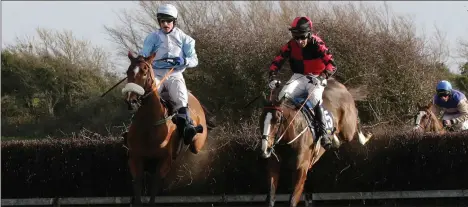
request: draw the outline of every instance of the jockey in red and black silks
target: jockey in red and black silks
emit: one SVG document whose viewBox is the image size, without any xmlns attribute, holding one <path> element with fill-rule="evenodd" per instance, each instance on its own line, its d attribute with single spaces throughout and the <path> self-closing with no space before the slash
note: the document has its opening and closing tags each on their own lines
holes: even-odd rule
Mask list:
<svg viewBox="0 0 468 207">
<path fill-rule="evenodd" d="M 279 81 L 276 78 L 278 72 L 288 58 L 293 74 L 279 94 L 279 100 L 285 97 L 293 99 L 302 96 L 312 94 L 309 99 L 314 110 L 319 123 L 318 137 L 322 137 L 324 147 L 329 146 L 331 142 L 330 138 L 323 136 L 326 134 L 325 129 L 325 123 L 322 104 L 322 95 L 327 84 L 327 80 L 336 70 L 336 66 L 332 55 L 322 39 L 319 36 L 312 34 L 312 21 L 307 17 L 298 17 L 293 20 L 290 29 L 293 38 L 283 45 L 281 49 L 280 54 L 275 57 L 269 68 L 269 88 L 274 89 Z"/>
</svg>

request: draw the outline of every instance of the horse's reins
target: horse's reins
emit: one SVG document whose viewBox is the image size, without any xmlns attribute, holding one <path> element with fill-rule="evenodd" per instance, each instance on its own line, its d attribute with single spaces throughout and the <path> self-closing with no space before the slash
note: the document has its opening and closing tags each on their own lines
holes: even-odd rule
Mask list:
<svg viewBox="0 0 468 207">
<path fill-rule="evenodd" d="M 421 126 L 421 120 L 419 120 L 419 122 L 416 126 L 422 129 L 427 130 L 427 127 L 431 125 L 433 121 L 432 118 L 433 120 L 432 116 L 436 116 L 433 113 L 429 112 L 424 112 L 428 115 L 426 116 L 429 116 L 428 120 L 426 120 L 424 125 Z M 442 129 L 447 129 L 450 127 L 444 126 L 442 126 Z M 436 130 L 434 125 L 434 131 Z"/>
<path fill-rule="evenodd" d="M 279 162 L 278 158 L 274 152 L 274 148 L 280 141 L 282 139 L 293 122 L 298 114 L 304 106 L 312 94 L 310 92 L 305 100 L 296 112 L 292 119 L 288 125 L 284 130 L 282 134 L 276 139 L 275 140 L 270 148 L 271 150 L 271 152 L 277 159 Z M 295 138 L 288 142 L 287 143 L 287 144 L 291 144 L 292 143 L 300 137 L 309 127 L 310 126 L 306 126 L 303 131 L 300 132 Z M 277 107 L 271 106 L 267 106 L 263 108 L 278 110 L 281 112 L 283 111 Z M 316 146 L 314 153 L 317 155 L 319 151 Z M 270 102 L 273 92 L 273 90 L 271 90 L 270 93 Z M 315 162 L 316 156 L 314 156 L 314 158 L 311 163 L 312 164 Z M 280 119 L 280 123 L 282 122 L 283 116 Z M 316 144 L 317 144 L 321 141 L 319 139 Z M 279 127 L 278 130 L 279 132 Z"/>
<path fill-rule="evenodd" d="M 424 125 L 423 126 L 422 128 L 421 124 L 421 120 L 419 120 L 419 123 L 417 125 L 418 127 L 423 129 L 426 130 L 428 126 L 432 123 L 432 119 L 430 117 L 427 119 L 429 120 L 426 120 Z M 429 114 L 428 114 L 429 117 L 430 116 Z"/>
<path fill-rule="evenodd" d="M 143 96 L 142 95 L 142 99 L 146 98 L 147 96 L 156 90 L 157 94 L 158 93 L 157 91 L 160 86 L 167 78 L 173 71 L 174 69 L 174 67 L 172 67 L 169 72 L 167 72 L 163 78 L 161 80 L 156 86 L 156 87 L 151 89 L 148 93 Z M 154 76 L 152 77 L 151 77 L 153 81 L 152 85 L 155 85 L 155 77 L 152 70 L 153 70 L 152 65 L 145 61 L 144 63 L 148 66 L 151 71 L 150 73 Z"/>
<path fill-rule="evenodd" d="M 104 93 L 101 95 L 101 99 L 103 97 L 117 86 L 121 83 L 127 79 L 127 77 L 125 77 L 117 83 Z"/>
<path fill-rule="evenodd" d="M 279 142 L 284 136 L 288 129 L 291 125 L 295 119 L 297 115 L 301 112 L 301 110 L 305 104 L 312 94 L 313 93 L 309 93 L 309 94 L 305 100 L 304 102 L 296 112 L 292 119 L 284 130 L 282 134 L 278 139 L 277 142 Z M 303 132 L 302 131 L 299 135 L 289 142 L 287 143 L 289 144 L 295 141 Z M 308 127 L 307 125 L 306 130 Z"/>
<path fill-rule="evenodd" d="M 99 97 L 103 97 L 112 90 L 128 78 L 126 77 L 123 78 L 123 79 L 118 82 L 104 93 Z M 174 69 L 174 67 L 173 66 L 167 74 L 166 72 L 166 74 L 160 82 L 159 85 L 156 86 L 156 90 L 168 76 L 168 75 L 172 73 Z M 152 64 L 150 64 L 145 61 L 145 64 L 148 65 L 151 70 L 153 70 L 153 69 L 151 65 Z M 145 93 L 145 98 L 148 94 L 150 93 L 146 94 Z M 153 81 L 155 77 L 153 75 Z M 151 91 L 150 91 L 151 93 L 154 89 Z M 154 84 L 154 81 L 153 82 Z"/>
</svg>

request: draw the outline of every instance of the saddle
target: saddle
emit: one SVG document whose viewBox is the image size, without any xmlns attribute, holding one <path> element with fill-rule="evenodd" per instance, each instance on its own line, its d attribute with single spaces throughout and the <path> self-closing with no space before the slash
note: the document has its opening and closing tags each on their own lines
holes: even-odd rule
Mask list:
<svg viewBox="0 0 468 207">
<path fill-rule="evenodd" d="M 300 108 L 304 103 L 304 108 L 301 108 L 301 112 L 304 116 L 305 117 L 311 133 L 313 134 L 315 141 L 317 141 L 317 135 L 316 137 L 318 126 L 318 122 L 316 119 L 315 113 L 314 111 L 314 107 L 310 101 L 310 100 L 306 99 L 302 97 L 297 97 L 289 100 L 291 102 L 297 107 L 296 109 Z M 329 111 L 324 108 L 323 111 L 325 118 L 325 129 L 328 135 L 330 135 L 334 132 L 336 128 L 333 124 L 334 123 L 332 114 Z"/>
</svg>

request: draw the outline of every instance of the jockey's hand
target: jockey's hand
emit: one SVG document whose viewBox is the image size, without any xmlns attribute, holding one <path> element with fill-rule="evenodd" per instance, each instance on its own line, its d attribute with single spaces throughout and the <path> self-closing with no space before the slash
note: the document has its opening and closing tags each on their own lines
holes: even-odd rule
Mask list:
<svg viewBox="0 0 468 207">
<path fill-rule="evenodd" d="M 446 127 L 450 127 L 452 125 L 451 120 L 443 120 L 443 126 Z"/>
<path fill-rule="evenodd" d="M 274 89 L 279 86 L 281 82 L 278 80 L 271 80 L 269 83 L 269 88 L 273 90 Z"/>
<path fill-rule="evenodd" d="M 166 59 L 166 63 L 167 62 L 173 65 L 184 65 L 186 61 L 184 60 L 186 59 L 179 57 L 175 57 L 177 58 L 170 58 Z"/>
<path fill-rule="evenodd" d="M 333 72 L 329 70 L 325 70 L 322 72 L 322 76 L 326 79 L 328 79 L 333 73 Z"/>
</svg>

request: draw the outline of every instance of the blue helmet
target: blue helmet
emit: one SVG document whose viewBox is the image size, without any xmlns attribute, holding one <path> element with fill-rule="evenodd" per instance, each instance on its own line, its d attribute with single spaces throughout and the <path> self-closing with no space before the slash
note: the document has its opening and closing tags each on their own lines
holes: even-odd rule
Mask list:
<svg viewBox="0 0 468 207">
<path fill-rule="evenodd" d="M 442 95 L 444 95 L 442 94 L 448 95 L 450 94 L 452 90 L 452 86 L 448 81 L 444 80 L 443 80 L 439 82 L 436 87 L 436 91 Z"/>
<path fill-rule="evenodd" d="M 452 86 L 448 81 L 444 80 L 440 81 L 437 85 L 436 90 L 439 91 L 441 90 L 446 91 L 450 91 L 452 90 Z"/>
</svg>

